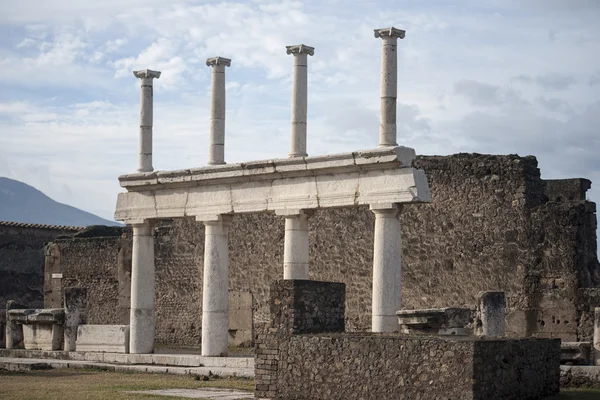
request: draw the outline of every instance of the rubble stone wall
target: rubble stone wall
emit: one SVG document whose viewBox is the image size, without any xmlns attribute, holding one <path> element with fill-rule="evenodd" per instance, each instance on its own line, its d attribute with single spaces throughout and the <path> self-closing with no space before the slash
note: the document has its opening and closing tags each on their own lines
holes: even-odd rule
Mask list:
<svg viewBox="0 0 600 400">
<path fill-rule="evenodd" d="M 425 170 L 433 193 L 433 203 L 406 206 L 401 216 L 403 224 L 403 307 L 407 309 L 475 305 L 479 291 L 500 290 L 507 292 L 507 332 L 514 336 L 560 337 L 569 341 L 588 338 L 592 333 L 587 299 L 600 299 L 589 293 L 600 281 L 596 247 L 596 223 L 595 204 L 585 200 L 585 180 L 542 181 L 535 157 L 459 154 L 451 156 L 419 156 L 414 165 Z M 319 210 L 309 219 L 310 251 L 310 280 L 342 282 L 346 285 L 346 331 L 367 331 L 370 327 L 374 216 L 367 208 Z M 204 239 L 204 224 L 191 220 L 178 220 L 158 226 L 155 232 L 157 340 L 163 344 L 198 345 L 201 335 L 201 298 Z M 260 329 L 269 321 L 269 284 L 283 276 L 284 218 L 270 214 L 236 215 L 230 228 L 230 291 L 251 292 L 255 328 Z M 71 264 L 63 270 L 69 284 L 94 285 L 104 289 L 97 291 L 98 314 L 118 323 L 118 313 L 107 308 L 118 307 L 127 315 L 127 295 L 119 294 L 119 286 L 127 288 L 130 265 L 130 237 L 110 240 L 87 238 L 88 244 L 64 241 L 60 245 L 65 254 L 61 262 Z"/>
<path fill-rule="evenodd" d="M 400 398 L 493 400 L 542 399 L 559 393 L 560 341 L 556 339 L 544 339 L 480 340 L 472 338 L 410 337 L 395 335 L 359 334 L 333 334 L 278 335 L 272 334 L 258 335 L 255 361 L 255 397 L 267 399 L 343 399 L 354 398 L 383 400 Z"/>
</svg>

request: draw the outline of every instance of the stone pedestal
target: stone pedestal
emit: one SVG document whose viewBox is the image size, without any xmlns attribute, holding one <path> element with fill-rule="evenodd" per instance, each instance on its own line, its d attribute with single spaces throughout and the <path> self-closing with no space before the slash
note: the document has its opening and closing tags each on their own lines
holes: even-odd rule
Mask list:
<svg viewBox="0 0 600 400">
<path fill-rule="evenodd" d="M 155 313 L 154 309 L 155 283 L 154 243 L 153 228 L 150 223 L 133 225 L 133 240 L 131 288 L 130 333 L 130 343 L 129 348 L 131 353 L 140 354 L 152 353 L 154 349 L 155 331 Z"/>
<path fill-rule="evenodd" d="M 222 215 L 212 221 L 204 221 L 205 227 L 205 242 L 203 284 L 202 327 L 202 356 L 226 356 L 228 349 L 228 260 L 229 256 L 228 247 L 228 229 L 233 217 L 226 215 Z"/>
<path fill-rule="evenodd" d="M 399 205 L 390 204 L 386 205 L 371 205 L 371 209 L 375 215 L 374 251 L 373 272 L 372 317 L 372 332 L 396 332 L 399 328 L 396 313 L 401 307 L 401 258 L 402 254 L 401 243 L 401 226 L 398 216 L 401 209 Z"/>
<path fill-rule="evenodd" d="M 63 341 L 64 309 L 60 308 L 55 309 L 10 309 L 7 313 L 7 320 L 13 327 L 17 327 L 21 329 L 23 337 L 23 345 L 26 350 L 46 350 L 51 351 L 63 349 Z M 14 330 L 12 330 L 11 334 L 14 344 Z M 7 338 L 9 336 L 7 331 Z"/>
</svg>

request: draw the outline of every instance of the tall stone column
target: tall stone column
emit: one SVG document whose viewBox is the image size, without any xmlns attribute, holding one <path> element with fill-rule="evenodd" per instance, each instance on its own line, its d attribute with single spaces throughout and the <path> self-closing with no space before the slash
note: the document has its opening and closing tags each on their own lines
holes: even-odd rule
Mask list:
<svg viewBox="0 0 600 400">
<path fill-rule="evenodd" d="M 309 237 L 308 222 L 309 214 L 305 211 L 296 211 L 276 212 L 276 214 L 285 217 L 284 259 L 284 279 L 295 280 L 309 280 Z"/>
<path fill-rule="evenodd" d="M 149 223 L 133 224 L 133 239 L 131 285 L 130 335 L 130 353 L 141 354 L 152 353 L 154 349 L 155 333 L 155 312 L 154 308 L 155 288 L 155 267 L 153 226 Z"/>
<path fill-rule="evenodd" d="M 145 69 L 133 72 L 134 76 L 141 79 L 141 102 L 140 125 L 139 148 L 139 157 L 138 172 L 150 172 L 154 171 L 152 163 L 153 119 L 153 78 L 159 78 L 162 72 Z"/>
<path fill-rule="evenodd" d="M 210 128 L 209 165 L 225 164 L 224 152 L 225 132 L 226 99 L 225 80 L 225 67 L 231 65 L 231 60 L 223 57 L 207 58 L 206 65 L 212 67 L 211 111 Z"/>
<path fill-rule="evenodd" d="M 287 54 L 293 54 L 294 58 L 292 85 L 292 100 L 291 123 L 291 141 L 289 157 L 303 157 L 307 156 L 307 85 L 307 55 L 314 55 L 314 48 L 301 44 L 300 45 L 286 46 Z"/>
<path fill-rule="evenodd" d="M 397 85 L 397 38 L 405 38 L 405 31 L 392 27 L 381 29 L 375 29 L 375 38 L 382 38 L 381 72 L 380 137 L 379 147 L 392 146 L 397 146 L 396 117 Z"/>
<path fill-rule="evenodd" d="M 229 226 L 233 217 L 229 215 L 222 215 L 211 221 L 204 221 L 205 227 L 205 239 L 203 285 L 202 328 L 202 356 L 227 356 L 228 346 L 228 261 L 229 257 L 228 246 L 228 236 Z"/>
<path fill-rule="evenodd" d="M 385 205 L 371 205 L 371 209 L 375 215 L 374 250 L 373 273 L 372 314 L 372 332 L 398 332 L 399 326 L 396 313 L 401 307 L 401 258 L 402 254 L 401 243 L 401 224 L 398 218 L 401 206 L 393 204 Z"/>
</svg>

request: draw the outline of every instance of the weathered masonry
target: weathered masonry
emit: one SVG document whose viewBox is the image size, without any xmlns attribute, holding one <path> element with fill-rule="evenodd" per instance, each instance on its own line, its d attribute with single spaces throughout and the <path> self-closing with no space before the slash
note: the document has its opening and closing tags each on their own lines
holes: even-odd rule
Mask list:
<svg viewBox="0 0 600 400">
<path fill-rule="evenodd" d="M 257 335 L 255 355 L 255 399 L 323 400 L 360 398 L 365 399 L 452 399 L 499 400 L 544 399 L 559 392 L 560 339 L 514 339 L 465 336 L 410 335 L 357 333 L 344 332 L 344 297 L 345 285 L 340 283 L 308 281 L 276 281 L 271 286 L 271 324 L 265 333 Z"/>
<path fill-rule="evenodd" d="M 371 327 L 374 332 L 392 332 L 397 330 L 396 312 L 401 306 L 401 227 L 398 217 L 404 203 L 418 203 L 432 201 L 424 172 L 411 166 L 416 152 L 396 144 L 397 38 L 404 38 L 404 31 L 395 28 L 375 29 L 375 38 L 382 38 L 381 117 L 379 149 L 308 158 L 306 151 L 307 119 L 307 54 L 314 55 L 314 48 L 305 45 L 287 46 L 287 53 L 294 55 L 294 68 L 292 98 L 291 151 L 288 159 L 278 159 L 226 165 L 224 158 L 225 128 L 225 67 L 231 65 L 231 60 L 220 57 L 211 58 L 205 63 L 213 68 L 209 167 L 172 171 L 153 172 L 152 155 L 153 78 L 160 78 L 160 72 L 151 70 L 135 71 L 134 75 L 141 79 L 140 151 L 138 173 L 120 176 L 120 184 L 128 191 L 118 196 L 115 218 L 133 226 L 133 240 L 131 282 L 130 337 L 129 351 L 133 353 L 149 353 L 153 351 L 155 339 L 155 284 L 154 225 L 162 219 L 191 217 L 205 225 L 205 238 L 202 300 L 202 355 L 226 355 L 228 346 L 229 228 L 234 214 L 273 212 L 286 219 L 283 272 L 285 279 L 309 279 L 309 246 L 308 217 L 314 210 L 368 206 L 375 215 Z"/>
<path fill-rule="evenodd" d="M 465 154 L 450 156 L 418 156 L 412 163 L 426 172 L 433 196 L 432 203 L 405 207 L 401 216 L 402 240 L 402 305 L 405 309 L 474 306 L 479 291 L 502 290 L 507 292 L 507 333 L 511 336 L 559 337 L 565 341 L 590 341 L 593 333 L 593 307 L 600 306 L 599 271 L 596 255 L 595 204 L 584 199 L 589 180 L 541 180 L 535 157 Z M 346 283 L 346 330 L 365 331 L 371 328 L 371 292 L 374 216 L 365 206 L 360 208 L 318 210 L 308 219 L 310 279 Z M 156 338 L 159 343 L 198 346 L 201 338 L 202 297 L 204 252 L 204 226 L 186 218 L 164 222 L 156 228 L 154 235 L 156 278 Z M 272 213 L 235 215 L 230 226 L 229 243 L 230 337 L 250 328 L 249 317 L 258 331 L 269 321 L 269 283 L 280 278 L 284 258 L 285 222 Z M 60 255 L 54 273 L 63 273 L 62 285 L 88 287 L 90 298 L 88 304 L 89 324 L 127 324 L 129 320 L 129 288 L 131 265 L 131 230 L 116 228 L 112 237 L 106 232 L 92 230 L 71 239 L 60 239 L 51 244 Z M 235 297 L 247 297 L 241 309 Z M 46 308 L 61 307 L 48 302 Z"/>
<path fill-rule="evenodd" d="M 8 300 L 14 300 L 20 303 L 27 304 L 34 308 L 42 307 L 44 300 L 44 281 L 49 285 L 53 283 L 59 287 L 61 277 L 57 275 L 44 276 L 44 245 L 59 236 L 71 234 L 84 228 L 78 227 L 60 226 L 0 221 L 0 308 L 3 308 Z"/>
</svg>

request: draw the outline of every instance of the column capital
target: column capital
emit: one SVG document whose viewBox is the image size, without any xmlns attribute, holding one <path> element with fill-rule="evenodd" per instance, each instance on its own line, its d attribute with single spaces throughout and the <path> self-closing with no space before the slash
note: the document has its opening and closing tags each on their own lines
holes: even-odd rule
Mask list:
<svg viewBox="0 0 600 400">
<path fill-rule="evenodd" d="M 398 29 L 393 27 L 388 27 L 390 28 L 386 28 L 374 29 L 374 34 L 375 38 L 383 38 L 381 39 L 390 38 L 398 38 L 403 39 L 405 36 L 405 30 Z"/>
<path fill-rule="evenodd" d="M 311 217 L 314 213 L 314 210 L 289 209 L 285 209 L 283 210 L 275 210 L 275 214 L 278 216 L 286 217 L 296 217 L 301 216 L 303 215 L 307 217 Z"/>
<path fill-rule="evenodd" d="M 231 66 L 231 59 L 226 58 L 218 56 L 217 57 L 207 58 L 206 63 L 207 66 L 212 66 L 212 67 L 220 65 L 229 66 L 227 67 Z"/>
<path fill-rule="evenodd" d="M 315 55 L 314 54 L 314 47 L 309 46 L 302 44 L 298 44 L 300 45 L 296 45 L 286 46 L 286 52 L 289 56 L 289 54 L 293 54 L 295 56 L 301 54 L 307 54 L 311 56 Z"/>
<path fill-rule="evenodd" d="M 146 69 L 144 70 L 133 71 L 133 73 L 136 78 L 145 79 L 159 78 L 162 72 Z"/>
<path fill-rule="evenodd" d="M 373 203 L 375 204 L 370 204 L 370 209 L 373 213 L 377 214 L 381 214 L 396 213 L 398 214 L 402 212 L 403 206 L 402 204 L 394 203 Z"/>
<path fill-rule="evenodd" d="M 154 221 L 146 220 L 143 222 L 137 222 L 127 224 L 133 228 L 133 234 L 136 235 L 151 235 L 153 234 L 153 230 L 156 226 L 156 222 Z"/>
<path fill-rule="evenodd" d="M 233 214 L 221 214 L 217 215 L 208 215 L 196 216 L 196 221 L 204 223 L 206 225 L 212 225 L 223 224 L 227 226 L 232 222 L 233 218 Z"/>
</svg>

